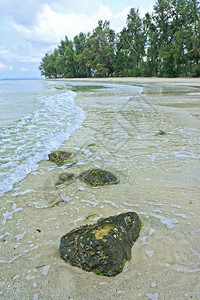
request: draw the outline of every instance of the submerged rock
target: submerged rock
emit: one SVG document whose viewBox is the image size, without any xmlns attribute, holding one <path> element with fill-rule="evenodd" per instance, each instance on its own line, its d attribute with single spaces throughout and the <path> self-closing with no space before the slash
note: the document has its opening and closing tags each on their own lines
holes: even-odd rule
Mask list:
<svg viewBox="0 0 200 300">
<path fill-rule="evenodd" d="M 167 133 L 161 130 L 159 130 L 159 132 L 155 134 L 156 136 L 165 135 Z"/>
<path fill-rule="evenodd" d="M 64 184 L 70 184 L 75 178 L 75 174 L 73 173 L 63 173 L 61 174 L 60 174 L 56 183 L 55 182 L 55 186 L 58 186 Z"/>
<path fill-rule="evenodd" d="M 110 172 L 104 170 L 98 169 L 91 169 L 81 173 L 79 176 L 79 178 L 85 181 L 91 185 L 94 186 L 99 186 L 111 184 L 117 184 L 119 183 L 119 179 L 114 175 Z"/>
<path fill-rule="evenodd" d="M 113 276 L 117 275 L 122 271 L 126 261 L 131 259 L 131 247 L 137 239 L 139 235 L 141 227 L 141 222 L 138 215 L 134 212 L 130 212 L 98 220 L 95 224 L 82 226 L 69 232 L 61 238 L 60 249 L 60 256 L 71 265 L 76 266 L 86 271 L 91 271 L 98 275 Z"/>
<path fill-rule="evenodd" d="M 54 161 L 56 164 L 60 166 L 65 164 L 72 163 L 72 153 L 71 153 L 64 151 L 55 151 L 51 153 L 48 156 L 50 161 Z"/>
</svg>

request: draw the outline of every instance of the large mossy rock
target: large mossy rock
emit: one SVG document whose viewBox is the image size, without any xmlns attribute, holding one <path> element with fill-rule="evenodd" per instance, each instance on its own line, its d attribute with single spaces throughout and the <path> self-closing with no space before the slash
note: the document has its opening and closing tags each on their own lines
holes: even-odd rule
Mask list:
<svg viewBox="0 0 200 300">
<path fill-rule="evenodd" d="M 72 154 L 68 152 L 64 151 L 55 151 L 53 152 L 48 155 L 49 159 L 49 160 L 54 162 L 59 166 L 66 164 L 72 163 Z"/>
<path fill-rule="evenodd" d="M 107 218 L 98 220 L 96 224 L 82 226 L 69 232 L 61 238 L 60 249 L 60 256 L 71 265 L 76 266 L 86 271 L 91 271 L 98 275 L 113 276 L 117 275 L 122 271 L 126 261 L 131 259 L 131 250 L 132 246 L 137 239 L 139 235 L 141 227 L 141 222 L 138 215 L 134 212 L 129 212 Z"/>
<path fill-rule="evenodd" d="M 111 172 L 100 169 L 91 169 L 81 173 L 79 176 L 79 178 L 85 181 L 91 185 L 94 186 L 99 186 L 111 184 L 117 184 L 119 183 L 119 179 L 114 175 Z"/>
</svg>

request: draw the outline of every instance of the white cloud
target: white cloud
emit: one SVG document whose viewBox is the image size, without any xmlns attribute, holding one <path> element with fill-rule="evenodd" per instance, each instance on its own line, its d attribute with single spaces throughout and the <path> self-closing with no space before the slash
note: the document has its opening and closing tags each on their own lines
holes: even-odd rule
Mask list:
<svg viewBox="0 0 200 300">
<path fill-rule="evenodd" d="M 115 17 L 123 18 L 125 21 L 127 18 L 127 16 L 130 12 L 131 8 L 133 8 L 133 6 L 128 6 L 126 7 L 122 10 L 122 11 L 115 15 Z M 145 15 L 147 12 L 151 13 L 152 11 L 153 10 L 148 10 L 142 7 L 139 7 L 139 12 L 140 18 L 146 17 L 145 16 Z M 125 23 L 124 24 L 125 26 Z"/>
<path fill-rule="evenodd" d="M 44 4 L 41 12 L 37 14 L 36 21 L 34 25 L 30 27 L 26 27 L 23 25 L 15 23 L 14 24 L 15 29 L 24 37 L 29 40 L 34 42 L 47 43 L 57 43 L 67 35 L 67 37 L 72 38 L 77 34 L 81 32 L 87 32 L 93 30 L 97 25 L 97 20 L 101 19 L 106 20 L 104 19 L 110 20 L 113 14 L 109 7 L 99 4 L 99 8 L 96 13 L 90 15 L 78 13 L 69 13 L 57 12 L 53 11 L 49 5 Z"/>
<path fill-rule="evenodd" d="M 130 6 L 125 7 L 122 11 L 121 11 L 117 14 L 115 15 L 116 19 L 117 17 L 121 18 L 126 19 L 128 14 L 129 13 L 131 8 L 133 7 Z"/>
<path fill-rule="evenodd" d="M 91 31 L 98 25 L 97 21 L 101 19 L 104 20 L 111 20 L 111 27 L 117 32 L 121 31 L 126 24 L 127 15 L 132 7 L 130 6 L 125 7 L 120 13 L 114 14 L 108 5 L 104 5 L 99 2 L 98 8 L 95 12 L 89 13 L 69 13 L 58 11 L 54 11 L 50 5 L 44 4 L 41 11 L 37 13 L 35 23 L 31 26 L 25 26 L 19 23 L 13 22 L 13 24 L 18 33 L 26 39 L 32 42 L 47 44 L 57 44 L 67 35 L 68 38 L 73 39 L 73 37 L 81 32 L 88 33 L 86 32 Z M 140 12 L 140 16 L 143 18 L 147 10 L 141 7 L 139 10 Z"/>
<path fill-rule="evenodd" d="M 112 24 L 111 23 L 111 27 L 115 29 L 116 32 L 119 32 L 125 27 L 126 23 L 127 16 L 131 8 L 131 6 L 128 6 L 126 7 L 120 12 L 114 15 L 113 16 L 111 20 Z"/>
<path fill-rule="evenodd" d="M 3 70 L 7 70 L 12 71 L 13 69 L 13 67 L 12 66 L 8 66 L 4 64 L 4 63 L 0 61 L 0 71 Z"/>
<path fill-rule="evenodd" d="M 120 32 L 126 25 L 127 16 L 130 12 L 130 9 L 134 7 L 132 6 L 128 6 L 123 9 L 123 10 L 116 14 L 112 16 L 111 21 L 111 27 L 115 29 L 116 32 Z M 141 7 L 140 9 L 139 7 L 139 12 L 140 18 L 143 18 L 148 11 L 147 9 Z"/>
</svg>

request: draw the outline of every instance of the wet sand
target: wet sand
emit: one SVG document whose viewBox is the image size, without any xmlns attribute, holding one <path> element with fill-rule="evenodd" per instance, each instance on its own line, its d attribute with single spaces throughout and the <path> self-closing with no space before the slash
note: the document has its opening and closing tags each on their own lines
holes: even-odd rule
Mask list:
<svg viewBox="0 0 200 300">
<path fill-rule="evenodd" d="M 75 102 L 87 112 L 87 116 L 82 126 L 59 149 L 75 153 L 77 163 L 69 168 L 56 167 L 54 163 L 47 161 L 40 162 L 38 171 L 32 173 L 16 186 L 14 191 L 7 193 L 1 198 L 0 261 L 1 266 L 0 299 L 84 299 L 88 300 L 133 299 L 200 299 L 200 287 L 199 283 L 200 273 L 200 207 L 199 200 L 200 176 L 200 79 L 148 79 L 122 78 L 117 79 L 90 80 L 95 82 L 122 83 L 128 87 L 116 94 L 109 89 L 93 90 L 86 92 L 78 92 Z M 89 273 L 66 264 L 59 256 L 60 237 L 73 228 L 86 224 L 85 218 L 93 213 L 99 217 L 106 217 L 127 211 L 134 211 L 138 213 L 143 224 L 140 236 L 132 248 L 132 260 L 126 264 L 122 273 L 115 277 L 104 277 Z M 120 184 L 112 186 L 98 187 L 90 187 L 77 179 L 70 185 L 55 189 L 55 183 L 59 175 L 64 171 L 73 172 L 77 175 L 92 167 L 100 167 L 113 172 L 120 177 Z M 143 93 L 132 94 L 131 85 L 143 87 Z M 55 200 L 59 203 L 50 209 L 46 207 L 49 202 Z M 167 134 L 159 135 L 160 129 Z"/>
</svg>

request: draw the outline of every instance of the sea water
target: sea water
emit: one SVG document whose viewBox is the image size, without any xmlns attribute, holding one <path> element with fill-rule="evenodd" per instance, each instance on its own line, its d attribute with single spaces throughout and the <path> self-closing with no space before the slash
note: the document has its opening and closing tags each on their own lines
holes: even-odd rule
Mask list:
<svg viewBox="0 0 200 300">
<path fill-rule="evenodd" d="M 199 298 L 199 177 L 199 108 L 188 109 L 171 107 L 167 104 L 178 103 L 194 103 L 195 99 L 199 101 L 198 92 L 195 98 L 189 94 L 193 89 L 185 88 L 177 94 L 178 88 L 152 86 L 146 88 L 144 95 L 136 94 L 138 90 L 130 86 L 115 85 L 100 89 L 90 89 L 86 92 L 80 92 L 80 83 L 76 82 L 74 90 L 78 90 L 75 104 L 88 113 L 82 127 L 77 130 L 61 145 L 61 149 L 74 152 L 77 162 L 69 170 L 78 176 L 81 172 L 90 168 L 98 167 L 111 171 L 119 177 L 120 184 L 101 187 L 91 187 L 77 178 L 72 184 L 55 188 L 54 183 L 63 171 L 62 167 L 54 167 L 54 163 L 42 162 L 37 171 L 32 173 L 23 180 L 15 196 L 11 192 L 2 197 L 0 238 L 1 254 L 0 260 L 1 268 L 0 295 L 6 299 L 22 299 L 28 294 L 30 299 L 66 299 L 66 295 L 76 299 L 94 299 L 96 294 L 105 299 L 120 297 L 127 299 L 178 299 Z M 59 240 L 62 235 L 75 228 L 86 224 L 86 220 L 93 216 L 97 216 L 88 222 L 95 222 L 97 218 L 106 217 L 133 210 L 139 215 L 143 225 L 139 238 L 133 246 L 131 261 L 126 264 L 122 274 L 114 278 L 103 278 L 65 264 L 59 257 Z M 56 83 L 51 81 L 43 84 L 48 85 L 39 96 L 51 98 L 58 94 L 64 95 L 69 84 L 60 81 Z M 46 207 L 50 201 L 58 199 L 62 200 L 54 207 Z M 43 109 L 43 103 L 37 100 L 35 104 L 39 105 L 35 110 Z M 47 172 L 40 172 L 40 168 L 45 165 L 49 168 Z M 167 134 L 158 135 L 161 129 Z M 89 84 L 84 82 L 86 90 Z"/>
<path fill-rule="evenodd" d="M 26 175 L 38 167 L 37 163 L 42 160 L 47 158 L 50 152 L 58 149 L 62 142 L 68 139 L 75 130 L 80 127 L 85 117 L 85 113 L 81 108 L 76 106 L 74 100 L 76 93 L 66 89 L 57 89 L 55 84 L 42 80 L 1 80 L 0 83 L 0 171 L 0 196 L 12 189 L 13 185 L 26 177 Z"/>
</svg>

